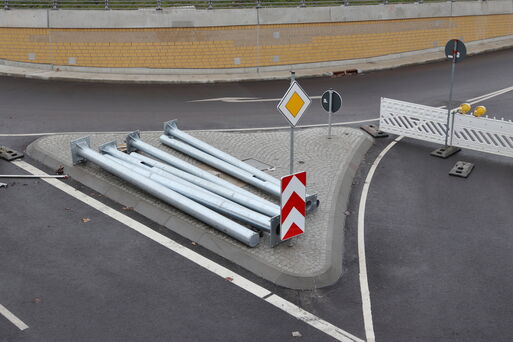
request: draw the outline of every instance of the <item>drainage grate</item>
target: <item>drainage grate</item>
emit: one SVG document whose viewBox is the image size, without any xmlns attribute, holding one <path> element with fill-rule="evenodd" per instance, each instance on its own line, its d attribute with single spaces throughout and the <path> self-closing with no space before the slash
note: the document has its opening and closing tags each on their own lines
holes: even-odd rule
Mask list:
<svg viewBox="0 0 513 342">
<path fill-rule="evenodd" d="M 242 161 L 262 171 L 266 171 L 273 170 L 276 168 L 273 166 L 260 161 L 253 158 L 249 158 Z"/>
</svg>

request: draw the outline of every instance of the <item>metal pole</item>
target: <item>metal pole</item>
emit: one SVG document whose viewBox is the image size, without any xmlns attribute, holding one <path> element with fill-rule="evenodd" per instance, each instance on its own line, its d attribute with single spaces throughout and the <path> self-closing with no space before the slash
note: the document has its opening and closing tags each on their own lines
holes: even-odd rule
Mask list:
<svg viewBox="0 0 513 342">
<path fill-rule="evenodd" d="M 259 234 L 250 230 L 218 213 L 172 190 L 167 188 L 156 182 L 129 171 L 124 168 L 120 168 L 118 164 L 113 162 L 99 153 L 94 151 L 90 147 L 89 138 L 85 137 L 71 142 L 71 149 L 73 164 L 75 164 L 86 161 L 90 161 L 98 165 L 107 171 L 117 176 L 182 211 L 242 242 L 251 247 L 255 247 L 259 242 Z"/>
<path fill-rule="evenodd" d="M 129 155 L 146 166 L 165 171 L 186 180 L 210 191 L 247 207 L 265 214 L 271 216 L 279 215 L 280 209 L 278 205 L 259 197 L 252 196 L 248 196 L 243 192 L 235 191 L 233 190 L 207 180 L 193 175 L 142 155 L 141 155 L 134 152 Z"/>
<path fill-rule="evenodd" d="M 110 154 L 104 156 L 108 159 L 142 176 L 152 180 L 164 186 L 213 210 L 224 214 L 245 222 L 267 232 L 271 232 L 271 218 L 262 214 L 258 213 L 226 199 L 173 175 L 167 174 L 161 170 L 151 170 L 138 165 L 132 161 L 130 162 L 117 158 Z"/>
<path fill-rule="evenodd" d="M 329 91 L 329 112 L 328 110 L 329 118 L 328 135 L 328 139 L 331 139 L 332 120 L 332 109 L 333 95 L 333 91 L 331 88 Z"/>
<path fill-rule="evenodd" d="M 449 134 L 449 128 L 451 115 L 452 101 L 453 91 L 454 77 L 455 71 L 456 57 L 454 53 L 454 52 L 453 53 L 453 59 L 451 69 L 451 73 L 450 90 L 448 104 L 447 125 L 446 130 L 445 147 L 449 146 L 448 145 Z M 453 50 L 456 51 L 457 45 L 456 41 L 455 41 Z"/>
<path fill-rule="evenodd" d="M 211 145 L 184 132 L 177 127 L 176 119 L 164 123 L 164 134 L 177 138 L 215 157 L 253 174 L 256 177 L 265 181 L 271 182 L 280 186 L 280 180 L 250 165 L 227 153 L 218 149 Z"/>
<path fill-rule="evenodd" d="M 289 161 L 290 159 L 289 172 L 291 174 L 293 174 L 294 170 L 294 127 L 292 124 L 290 127 L 290 152 Z"/>
<path fill-rule="evenodd" d="M 174 149 L 190 156 L 198 160 L 241 180 L 258 188 L 274 196 L 279 197 L 281 192 L 280 186 L 276 184 L 256 178 L 252 174 L 237 167 L 202 151 L 194 147 L 176 139 L 163 135 L 162 135 L 159 140 L 164 144 Z"/>
<path fill-rule="evenodd" d="M 289 170 L 290 174 L 293 174 L 294 170 L 294 127 L 291 123 L 290 128 L 290 151 L 289 162 L 290 160 Z M 295 72 L 291 70 L 291 80 L 290 84 L 292 85 L 295 81 Z"/>
<path fill-rule="evenodd" d="M 65 179 L 70 177 L 67 175 L 0 175 L 0 178 L 56 178 Z"/>
<path fill-rule="evenodd" d="M 269 216 L 275 216 L 280 214 L 280 207 L 263 199 L 260 201 L 255 200 L 254 198 L 245 196 L 234 191 L 219 185 L 164 164 L 147 157 L 134 153 L 128 155 L 119 151 L 114 143 L 109 143 L 100 146 L 100 152 L 109 154 L 117 158 L 146 169 L 147 170 L 165 177 L 179 177 L 175 181 L 179 182 L 182 180 L 204 189 L 251 209 L 260 212 Z M 161 164 L 160 167 L 156 167 L 155 164 Z"/>
<path fill-rule="evenodd" d="M 176 157 L 140 140 L 140 136 L 138 130 L 129 134 L 126 139 L 128 153 L 139 150 L 181 170 L 214 183 L 242 194 L 248 197 L 252 197 L 256 200 L 262 200 L 262 198 L 214 175 Z M 155 164 L 156 167 L 161 167 L 157 164 Z"/>
<path fill-rule="evenodd" d="M 4 3 L 4 10 L 9 10 L 9 0 L 5 0 Z"/>
</svg>

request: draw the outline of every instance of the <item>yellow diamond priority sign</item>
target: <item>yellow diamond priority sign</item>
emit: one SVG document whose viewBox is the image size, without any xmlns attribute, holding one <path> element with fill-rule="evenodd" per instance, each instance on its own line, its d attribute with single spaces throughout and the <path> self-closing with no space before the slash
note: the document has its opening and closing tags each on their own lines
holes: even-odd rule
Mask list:
<svg viewBox="0 0 513 342">
<path fill-rule="evenodd" d="M 307 109 L 312 102 L 308 96 L 296 81 L 294 81 L 289 88 L 286 93 L 281 100 L 277 108 L 285 117 L 289 121 L 291 125 L 295 127 L 303 114 Z"/>
</svg>

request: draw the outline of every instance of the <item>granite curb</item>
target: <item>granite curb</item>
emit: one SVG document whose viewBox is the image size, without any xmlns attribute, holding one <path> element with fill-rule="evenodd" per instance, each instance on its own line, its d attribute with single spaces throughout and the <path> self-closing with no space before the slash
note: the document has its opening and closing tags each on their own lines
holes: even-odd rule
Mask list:
<svg viewBox="0 0 513 342">
<path fill-rule="evenodd" d="M 64 166 L 65 172 L 72 178 L 105 196 L 127 207 L 133 207 L 135 211 L 248 270 L 280 286 L 296 289 L 313 289 L 331 285 L 337 281 L 342 274 L 344 231 L 346 212 L 354 176 L 366 152 L 373 145 L 373 139 L 353 128 L 338 127 L 332 131 L 337 135 L 332 145 L 318 132 L 326 132 L 322 129 L 312 128 L 299 130 L 299 140 L 303 136 L 309 138 L 304 142 L 321 141 L 322 147 L 305 147 L 311 155 L 316 155 L 318 149 L 324 149 L 328 146 L 333 146 L 333 150 L 319 153 L 319 162 L 308 158 L 308 153 L 302 155 L 299 148 L 299 156 L 303 157 L 305 169 L 317 170 L 326 165 L 324 172 L 319 171 L 320 176 L 311 175 L 312 190 L 320 190 L 321 208 L 309 218 L 311 227 L 309 236 L 301 237 L 292 248 L 282 245 L 271 250 L 264 237 L 258 248 L 251 249 L 211 228 L 191 217 L 145 194 L 134 187 L 90 164 L 72 166 L 68 157 L 69 151 L 68 142 L 80 136 L 71 134 L 47 136 L 40 138 L 27 147 L 27 155 L 53 169 Z M 226 146 L 228 152 L 235 154 L 241 139 L 255 142 L 269 140 L 270 136 L 283 140 L 288 136 L 286 131 L 262 132 L 189 132 L 216 141 L 232 141 L 231 146 Z M 100 144 L 116 139 L 120 143 L 124 135 L 104 133 L 99 134 L 91 133 L 94 150 Z M 264 147 L 254 153 L 259 159 L 267 162 L 272 161 L 276 151 L 281 155 L 284 150 L 279 148 L 273 151 Z M 277 177 L 286 173 L 288 159 L 285 155 L 282 161 L 275 160 Z M 158 133 L 143 133 L 143 136 L 155 145 L 158 140 Z M 291 258 L 303 264 L 290 266 Z M 330 163 L 331 159 L 339 154 L 339 158 Z M 309 256 L 315 260 L 310 262 Z"/>
</svg>

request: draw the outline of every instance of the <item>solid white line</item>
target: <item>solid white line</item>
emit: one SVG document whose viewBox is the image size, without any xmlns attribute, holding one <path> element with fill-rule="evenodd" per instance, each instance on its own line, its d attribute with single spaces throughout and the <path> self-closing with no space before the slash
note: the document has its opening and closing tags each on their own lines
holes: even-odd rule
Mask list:
<svg viewBox="0 0 513 342">
<path fill-rule="evenodd" d="M 125 215 L 89 196 L 66 184 L 56 179 L 49 178 L 45 178 L 44 181 L 73 197 L 134 230 L 193 262 L 219 276 L 228 280 L 239 287 L 256 296 L 263 299 L 291 315 L 303 321 L 340 341 L 345 342 L 353 341 L 360 342 L 364 342 L 362 340 L 341 329 L 298 307 L 294 304 L 274 294 L 267 289 L 253 282 L 176 242 L 156 232 L 147 226 Z M 21 160 L 12 161 L 13 164 L 30 173 L 35 174 L 44 174 L 44 172 L 33 166 Z"/>
<path fill-rule="evenodd" d="M 361 342 L 364 341 L 340 329 L 333 325 L 302 309 L 296 305 L 274 294 L 264 300 L 290 314 L 300 320 L 305 322 L 315 328 L 331 336 L 339 341 L 350 342 L 356 341 Z"/>
<path fill-rule="evenodd" d="M 404 137 L 399 137 L 391 142 L 378 156 L 372 165 L 367 176 L 363 187 L 359 205 L 358 220 L 358 256 L 359 260 L 361 297 L 362 301 L 362 307 L 364 320 L 364 324 L 367 342 L 375 342 L 375 337 L 373 325 L 372 313 L 366 263 L 365 251 L 364 228 L 365 210 L 368 193 L 373 176 L 380 162 L 387 152 L 399 141 Z"/>
<path fill-rule="evenodd" d="M 27 325 L 11 312 L 4 306 L 0 304 L 0 313 L 20 330 L 22 331 L 28 329 L 28 325 Z"/>
<path fill-rule="evenodd" d="M 513 86 L 510 86 L 490 93 L 478 96 L 478 97 L 467 99 L 467 101 L 474 101 L 487 97 L 491 95 L 495 95 L 495 94 L 499 95 L 506 92 L 513 90 Z"/>
<path fill-rule="evenodd" d="M 276 130 L 289 129 L 291 126 L 277 126 L 273 127 L 249 128 L 214 129 L 210 129 L 206 130 L 204 129 L 190 130 L 201 132 L 205 131 L 212 132 L 222 132 L 245 131 L 259 131 Z M 62 134 L 80 134 L 89 135 L 93 133 L 91 132 L 48 132 L 46 133 L 0 133 L 0 137 L 17 137 L 40 136 L 44 136 Z M 369 119 L 336 123 L 333 123 L 332 126 L 341 126 L 362 123 L 377 121 L 380 119 L 378 118 L 372 118 L 374 119 Z M 329 124 L 314 124 L 310 125 L 299 125 L 295 128 L 304 128 L 323 127 L 327 127 Z M 93 132 L 95 134 L 113 134 L 130 133 L 127 131 L 112 131 L 108 132 Z M 161 131 L 144 131 L 148 133 L 154 132 L 161 133 Z"/>
<path fill-rule="evenodd" d="M 360 286 L 362 302 L 362 308 L 364 319 L 364 323 L 366 338 L 367 342 L 375 342 L 375 336 L 372 315 L 372 311 L 368 281 L 367 267 L 366 262 L 364 230 L 366 204 L 368 193 L 374 173 L 384 156 L 400 141 L 405 137 L 403 136 L 399 136 L 388 145 L 385 148 L 378 156 L 371 166 L 368 173 L 363 187 L 359 205 L 358 218 L 358 227 L 357 231 L 358 239 L 358 253 L 360 273 L 359 275 L 360 281 Z M 471 104 L 475 104 L 487 99 L 492 98 L 513 90 L 513 86 L 472 99 L 465 100 Z M 444 108 L 447 106 L 440 106 L 436 108 Z"/>
<path fill-rule="evenodd" d="M 223 97 L 219 98 L 214 98 L 197 100 L 193 100 L 187 101 L 192 103 L 195 102 L 214 102 L 237 103 L 260 102 L 278 102 L 282 100 L 281 98 L 265 98 L 245 97 Z M 311 96 L 310 99 L 320 99 L 323 97 L 321 96 Z"/>
</svg>

